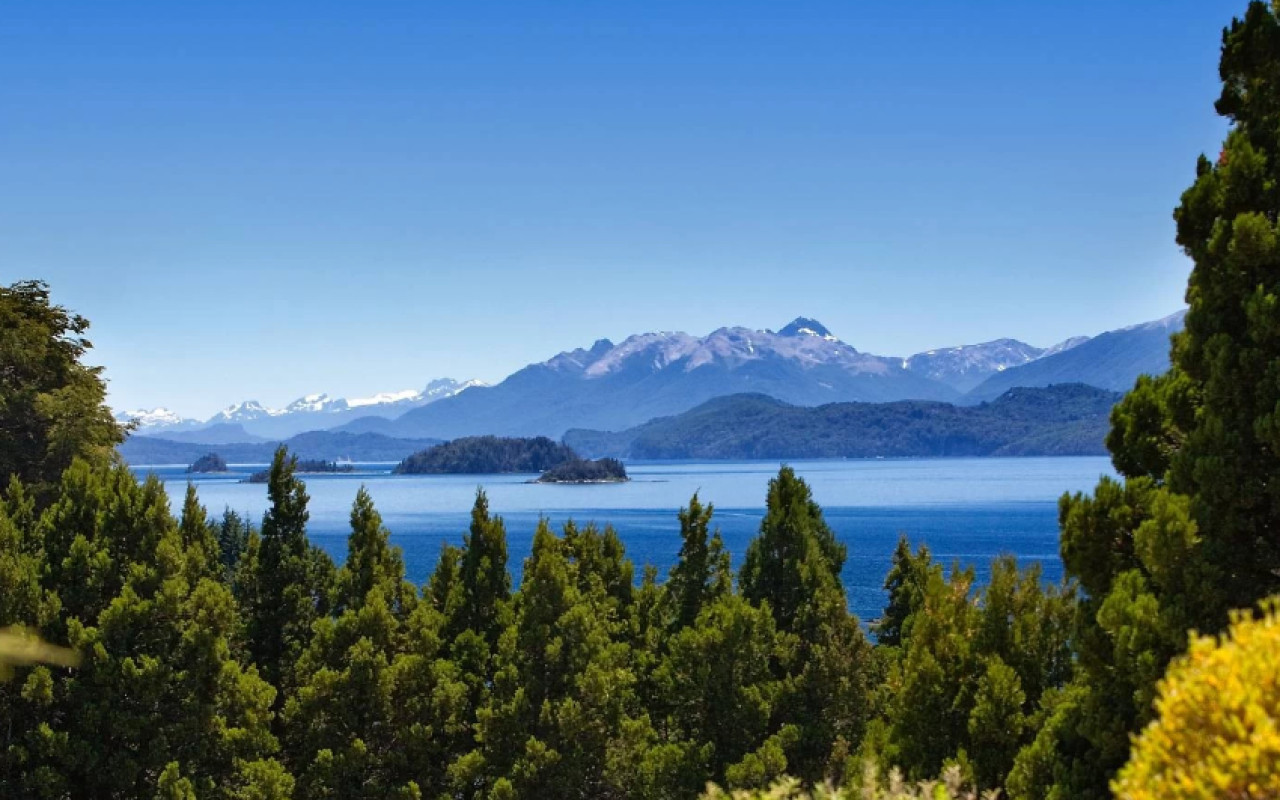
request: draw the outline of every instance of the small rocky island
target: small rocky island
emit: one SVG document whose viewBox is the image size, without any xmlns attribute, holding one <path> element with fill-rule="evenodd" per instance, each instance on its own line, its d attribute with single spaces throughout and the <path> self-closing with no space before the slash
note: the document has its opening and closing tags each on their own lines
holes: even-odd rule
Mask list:
<svg viewBox="0 0 1280 800">
<path fill-rule="evenodd" d="M 348 473 L 353 471 L 354 467 L 350 464 L 341 464 L 329 461 L 308 459 L 298 461 L 294 470 L 294 474 Z M 248 483 L 267 483 L 269 478 L 269 470 L 264 470 L 251 474 L 247 480 Z"/>
<path fill-rule="evenodd" d="M 190 474 L 201 473 L 218 473 L 227 472 L 227 466 L 226 462 L 219 454 L 211 452 L 199 458 L 188 467 L 186 472 Z"/>
<path fill-rule="evenodd" d="M 616 483 L 629 481 L 624 465 L 614 458 L 602 458 L 597 460 L 576 459 L 547 470 L 533 482 L 540 483 L 564 483 L 577 484 Z"/>
</svg>

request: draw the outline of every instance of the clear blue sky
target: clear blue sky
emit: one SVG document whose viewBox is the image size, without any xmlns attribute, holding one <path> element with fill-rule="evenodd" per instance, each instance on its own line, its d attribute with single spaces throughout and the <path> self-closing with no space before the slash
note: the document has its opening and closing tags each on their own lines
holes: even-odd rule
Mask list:
<svg viewBox="0 0 1280 800">
<path fill-rule="evenodd" d="M 1171 214 L 1201 152 L 1215 153 L 1226 128 L 1212 110 L 1221 29 L 1246 3 L 1211 0 L 1112 3 L 927 2 L 103 3 L 9 0 L 0 9 L 0 280 L 46 278 L 60 301 L 89 317 L 117 407 L 165 405 L 201 417 L 240 398 L 280 405 L 311 390 L 349 396 L 414 386 L 441 375 L 494 379 L 564 349 L 656 328 L 703 333 L 725 324 L 777 328 L 799 314 L 817 318 L 858 349 L 890 355 L 1011 335 L 1039 345 L 1162 316 L 1180 307 L 1189 263 L 1174 244 Z"/>
</svg>

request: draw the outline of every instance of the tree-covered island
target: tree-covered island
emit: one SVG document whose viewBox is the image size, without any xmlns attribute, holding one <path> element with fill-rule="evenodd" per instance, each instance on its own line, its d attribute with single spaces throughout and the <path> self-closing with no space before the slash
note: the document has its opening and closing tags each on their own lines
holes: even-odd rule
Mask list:
<svg viewBox="0 0 1280 800">
<path fill-rule="evenodd" d="M 434 446 L 414 454 L 403 460 L 394 470 L 394 474 L 472 474 L 541 473 L 567 462 L 579 459 L 578 454 L 569 447 L 544 436 L 524 438 L 485 436 L 460 438 Z"/>
<path fill-rule="evenodd" d="M 353 465 L 345 463 L 341 464 L 336 462 L 319 459 L 299 459 L 295 471 L 300 474 L 350 473 L 354 470 Z M 269 470 L 263 470 L 252 473 L 246 482 L 258 484 L 267 483 L 269 476 Z"/>
<path fill-rule="evenodd" d="M 221 473 L 227 471 L 227 463 L 218 453 L 212 452 L 199 458 L 190 465 L 188 467 L 186 471 L 193 474 L 206 473 Z"/>
<path fill-rule="evenodd" d="M 580 484 L 625 482 L 629 480 L 626 470 L 621 461 L 611 458 L 602 458 L 597 460 L 577 459 L 563 463 L 546 471 L 533 482 L 540 483 L 565 483 Z"/>
</svg>

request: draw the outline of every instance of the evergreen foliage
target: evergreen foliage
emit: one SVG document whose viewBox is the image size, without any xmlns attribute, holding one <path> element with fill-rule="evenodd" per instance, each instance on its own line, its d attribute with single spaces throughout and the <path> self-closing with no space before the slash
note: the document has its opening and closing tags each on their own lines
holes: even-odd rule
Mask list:
<svg viewBox="0 0 1280 800">
<path fill-rule="evenodd" d="M 1124 482 L 1102 481 L 1092 496 L 1067 497 L 1062 502 L 1062 556 L 1067 573 L 1079 580 L 1082 590 L 1074 639 L 1077 655 L 1076 680 L 1052 704 L 1033 744 L 1020 752 L 1008 783 L 1015 798 L 1107 798 L 1109 781 L 1128 756 L 1130 737 L 1153 718 L 1157 682 L 1171 659 L 1185 649 L 1187 629 L 1221 632 L 1232 608 L 1247 608 L 1280 589 L 1280 500 L 1274 477 L 1280 469 L 1276 416 L 1280 401 L 1280 336 L 1276 336 L 1280 289 L 1280 258 L 1275 227 L 1280 213 L 1280 159 L 1275 147 L 1280 123 L 1280 26 L 1274 7 L 1256 1 L 1224 31 L 1220 73 L 1223 90 L 1215 108 L 1233 125 L 1217 159 L 1199 158 L 1194 181 L 1175 212 L 1178 242 L 1194 262 L 1187 293 L 1186 330 L 1173 336 L 1170 373 L 1141 380 L 1115 410 L 1108 444 Z"/>
</svg>

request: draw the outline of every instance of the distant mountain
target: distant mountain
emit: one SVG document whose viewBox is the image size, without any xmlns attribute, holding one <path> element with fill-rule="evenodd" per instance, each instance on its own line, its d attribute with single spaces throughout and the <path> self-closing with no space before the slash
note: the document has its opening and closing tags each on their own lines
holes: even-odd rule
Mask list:
<svg viewBox="0 0 1280 800">
<path fill-rule="evenodd" d="M 712 459 L 1036 455 L 1103 455 L 1110 410 L 1121 394 L 1078 384 L 1014 389 L 992 402 L 970 407 L 921 400 L 885 403 L 835 403 L 806 409 L 764 395 L 750 394 L 717 398 L 680 415 L 658 419 L 619 433 L 583 430 L 567 431 L 563 442 L 585 456 L 642 459 Z"/>
<path fill-rule="evenodd" d="M 323 431 L 313 431 L 290 437 L 283 442 L 293 454 L 302 459 L 327 460 L 349 459 L 356 461 L 398 461 L 416 452 L 438 444 L 440 440 L 428 439 L 402 440 L 374 434 L 357 434 Z M 205 443 L 183 442 L 134 434 L 116 449 L 127 463 L 134 465 L 189 464 L 210 452 L 210 445 Z M 218 454 L 228 462 L 254 464 L 269 463 L 279 442 L 272 441 L 256 443 L 229 443 L 216 446 Z"/>
<path fill-rule="evenodd" d="M 165 430 L 154 435 L 170 441 L 211 445 L 220 445 L 234 443 L 258 443 L 268 441 L 267 439 L 248 433 L 241 424 L 231 423 L 220 423 L 196 430 Z"/>
<path fill-rule="evenodd" d="M 1012 387 L 1035 387 L 1061 383 L 1077 382 L 1115 391 L 1126 391 L 1131 388 L 1139 374 L 1161 374 L 1169 369 L 1170 335 L 1183 328 L 1185 311 L 1180 311 L 1162 319 L 1101 334 L 1083 341 L 1076 340 L 1073 346 L 1058 349 L 1024 365 L 1010 368 L 990 377 L 968 393 L 971 401 L 989 400 L 1001 395 Z"/>
<path fill-rule="evenodd" d="M 197 419 L 184 418 L 175 412 L 163 407 L 158 407 L 154 409 L 139 409 L 131 411 L 118 412 L 113 415 L 116 421 L 124 424 L 133 423 L 138 430 L 149 429 L 185 430 L 200 427 L 202 423 Z"/>
<path fill-rule="evenodd" d="M 668 332 L 633 335 L 617 345 L 606 339 L 521 369 L 496 386 L 471 388 L 455 396 L 408 412 L 393 421 L 360 419 L 341 429 L 391 435 L 449 438 L 483 434 L 510 436 L 559 436 L 570 427 L 626 428 L 659 416 L 679 413 L 719 395 L 747 392 L 766 394 L 796 405 L 816 405 L 836 401 L 884 401 L 908 398 L 955 400 L 961 394 L 944 383 L 908 370 L 901 359 L 865 354 L 839 339 L 814 319 L 799 318 L 777 332 L 723 327 L 703 337 Z"/>
<path fill-rule="evenodd" d="M 453 395 L 473 386 L 484 386 L 482 382 L 472 380 L 464 381 L 444 378 L 430 381 L 424 389 L 380 393 L 369 397 L 349 399 L 337 398 L 321 393 L 304 396 L 279 409 L 271 408 L 255 400 L 249 400 L 230 405 L 203 422 L 184 418 L 164 408 L 116 414 L 118 420 L 138 419 L 138 432 L 170 438 L 169 434 L 176 431 L 191 431 L 195 434 L 182 440 L 219 443 L 216 438 L 200 439 L 200 431 L 212 431 L 230 426 L 243 429 L 251 438 L 234 441 L 257 441 L 287 437 L 306 431 L 333 428 L 362 417 L 393 418 L 405 412 Z M 208 436 L 226 436 L 215 432 Z"/>
<path fill-rule="evenodd" d="M 456 438 L 479 435 L 560 437 L 570 427 L 622 431 L 654 418 L 678 414 L 716 397 L 742 393 L 763 394 L 800 407 L 838 402 L 888 402 L 907 399 L 972 404 L 997 398 L 1010 388 L 1079 382 L 1112 390 L 1128 390 L 1139 373 L 1164 371 L 1168 365 L 1168 334 L 1182 326 L 1182 311 L 1165 319 L 1090 337 L 1076 337 L 1043 349 L 1012 338 L 930 350 L 907 357 L 885 357 L 858 351 L 813 318 L 799 317 L 777 331 L 722 327 L 703 337 L 676 332 L 634 334 L 617 344 L 605 339 L 525 367 L 495 386 L 441 378 L 423 389 L 384 393 L 365 398 L 347 399 L 313 393 L 277 410 L 251 400 L 232 405 L 201 425 L 164 409 L 134 412 L 142 434 L 164 436 L 175 431 L 196 431 L 179 439 L 214 444 L 238 435 L 219 429 L 201 436 L 198 431 L 240 425 L 248 435 L 274 441 L 308 430 L 338 430 L 350 433 L 375 433 L 392 438 Z"/>
<path fill-rule="evenodd" d="M 1024 365 L 1041 357 L 1045 350 L 1014 339 L 1004 338 L 985 343 L 936 349 L 914 355 L 904 360 L 904 365 L 909 371 L 943 383 L 962 393 L 967 392 L 980 384 L 989 377 L 1012 367 Z"/>
</svg>

